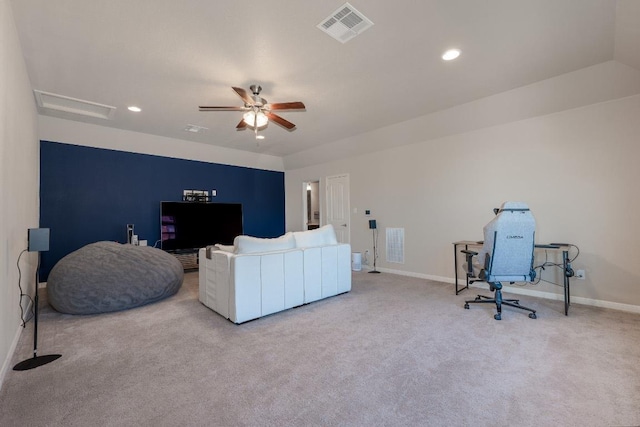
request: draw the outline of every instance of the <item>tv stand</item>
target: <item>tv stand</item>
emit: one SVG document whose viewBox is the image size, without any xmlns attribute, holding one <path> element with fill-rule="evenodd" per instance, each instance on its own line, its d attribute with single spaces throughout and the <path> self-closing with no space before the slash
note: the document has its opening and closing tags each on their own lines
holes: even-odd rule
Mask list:
<svg viewBox="0 0 640 427">
<path fill-rule="evenodd" d="M 198 251 L 195 249 L 193 250 L 167 251 L 172 255 L 176 257 L 181 263 L 185 272 L 199 270 Z"/>
</svg>

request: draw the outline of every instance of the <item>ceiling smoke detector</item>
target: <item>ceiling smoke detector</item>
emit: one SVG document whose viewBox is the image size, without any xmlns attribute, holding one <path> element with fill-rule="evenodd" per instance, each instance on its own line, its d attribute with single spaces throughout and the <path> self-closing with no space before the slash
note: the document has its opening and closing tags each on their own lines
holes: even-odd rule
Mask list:
<svg viewBox="0 0 640 427">
<path fill-rule="evenodd" d="M 342 43 L 344 43 L 353 38 L 372 26 L 373 22 L 366 17 L 347 2 L 316 26 L 321 30 Z"/>
<path fill-rule="evenodd" d="M 186 131 L 194 133 L 200 133 L 206 131 L 204 130 L 208 130 L 208 128 L 200 126 L 189 124 L 183 129 Z"/>
</svg>

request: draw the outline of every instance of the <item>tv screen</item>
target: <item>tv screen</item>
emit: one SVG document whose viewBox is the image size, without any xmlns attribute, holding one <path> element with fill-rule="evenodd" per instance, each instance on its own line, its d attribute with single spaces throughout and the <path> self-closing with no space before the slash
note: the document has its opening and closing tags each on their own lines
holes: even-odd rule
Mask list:
<svg viewBox="0 0 640 427">
<path fill-rule="evenodd" d="M 243 234 L 243 224 L 242 205 L 230 203 L 170 202 L 161 202 L 160 214 L 161 218 L 161 248 L 166 251 L 192 251 L 213 244 L 219 244 L 231 245 L 236 236 Z"/>
</svg>

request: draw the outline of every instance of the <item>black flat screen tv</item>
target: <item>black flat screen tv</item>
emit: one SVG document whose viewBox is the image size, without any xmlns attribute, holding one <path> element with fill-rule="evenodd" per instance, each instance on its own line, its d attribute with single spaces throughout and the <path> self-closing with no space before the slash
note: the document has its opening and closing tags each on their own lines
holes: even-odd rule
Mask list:
<svg viewBox="0 0 640 427">
<path fill-rule="evenodd" d="M 243 217 L 241 204 L 227 203 L 175 202 L 163 201 L 160 206 L 161 232 L 161 249 L 171 252 L 192 252 L 208 245 L 219 244 L 231 245 L 236 236 L 243 234 Z"/>
</svg>

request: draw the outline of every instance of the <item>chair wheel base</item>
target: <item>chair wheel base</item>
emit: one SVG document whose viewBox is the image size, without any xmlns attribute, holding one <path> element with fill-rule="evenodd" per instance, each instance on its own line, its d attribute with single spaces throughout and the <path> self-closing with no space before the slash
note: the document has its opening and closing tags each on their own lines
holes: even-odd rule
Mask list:
<svg viewBox="0 0 640 427">
<path fill-rule="evenodd" d="M 497 313 L 493 315 L 495 320 L 501 320 L 501 316 L 502 312 L 501 307 L 507 306 L 523 310 L 529 311 L 528 316 L 532 319 L 536 319 L 537 317 L 535 310 L 519 305 L 519 300 L 515 299 L 502 299 L 501 289 L 496 289 L 496 293 L 494 299 L 483 295 L 477 295 L 474 300 L 466 300 L 464 304 L 464 309 L 469 309 L 471 303 L 488 303 L 496 305 Z"/>
</svg>

